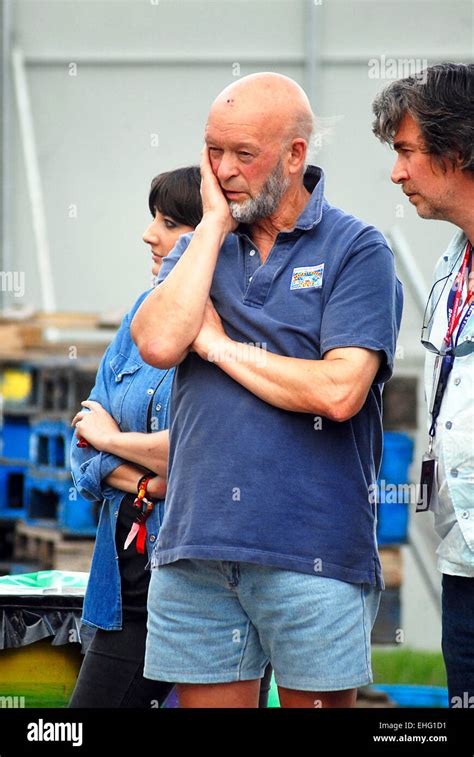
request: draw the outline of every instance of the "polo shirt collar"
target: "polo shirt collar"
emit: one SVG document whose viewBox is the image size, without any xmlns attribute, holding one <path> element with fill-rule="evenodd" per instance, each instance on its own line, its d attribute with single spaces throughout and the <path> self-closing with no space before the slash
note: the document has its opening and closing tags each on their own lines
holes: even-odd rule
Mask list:
<svg viewBox="0 0 474 757">
<path fill-rule="evenodd" d="M 296 222 L 295 228 L 306 230 L 314 228 L 321 221 L 324 196 L 324 172 L 319 166 L 308 165 L 303 178 L 304 187 L 312 194 Z"/>
<path fill-rule="evenodd" d="M 295 223 L 294 229 L 309 230 L 315 227 L 321 221 L 324 198 L 324 171 L 320 167 L 312 165 L 308 165 L 303 178 L 303 182 L 305 187 L 311 194 L 306 205 Z M 248 236 L 249 230 L 248 224 L 240 223 L 234 233 L 238 235 Z"/>
</svg>

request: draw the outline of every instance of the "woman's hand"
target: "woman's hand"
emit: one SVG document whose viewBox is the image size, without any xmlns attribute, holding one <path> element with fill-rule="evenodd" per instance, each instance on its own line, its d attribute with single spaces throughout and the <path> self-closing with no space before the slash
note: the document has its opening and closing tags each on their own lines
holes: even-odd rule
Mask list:
<svg viewBox="0 0 474 757">
<path fill-rule="evenodd" d="M 237 227 L 238 222 L 234 220 L 230 212 L 229 205 L 217 179 L 212 169 L 207 145 L 204 145 L 201 154 L 201 162 L 200 166 L 201 176 L 201 193 L 203 208 L 203 220 L 210 218 L 222 224 L 225 230 L 229 233 Z"/>
<path fill-rule="evenodd" d="M 97 450 L 107 452 L 111 437 L 121 432 L 119 426 L 113 418 L 102 406 L 99 402 L 88 400 L 80 403 L 90 410 L 77 412 L 70 425 L 75 426 L 77 436 L 83 437 L 87 442 Z"/>
<path fill-rule="evenodd" d="M 152 498 L 157 499 L 164 499 L 166 494 L 167 488 L 167 483 L 166 479 L 162 478 L 161 476 L 157 475 L 148 482 L 147 488 L 147 492 Z"/>
<path fill-rule="evenodd" d="M 208 298 L 204 312 L 204 316 L 200 331 L 191 346 L 191 350 L 196 352 L 202 359 L 216 361 L 224 356 L 226 346 L 231 342 L 224 330 L 221 319 L 216 310 L 210 298 Z"/>
</svg>

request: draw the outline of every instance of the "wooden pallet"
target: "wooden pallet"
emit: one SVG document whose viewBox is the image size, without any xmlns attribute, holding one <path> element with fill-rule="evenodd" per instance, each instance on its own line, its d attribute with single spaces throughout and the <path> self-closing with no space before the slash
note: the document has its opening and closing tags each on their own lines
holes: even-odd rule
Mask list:
<svg viewBox="0 0 474 757">
<path fill-rule="evenodd" d="M 400 547 L 386 547 L 384 546 L 379 548 L 379 552 L 381 561 L 383 574 L 386 588 L 397 588 L 401 586 L 403 579 L 403 571 L 401 549 Z"/>
<path fill-rule="evenodd" d="M 34 527 L 18 520 L 15 528 L 14 547 L 14 561 L 33 561 L 39 564 L 39 570 L 56 570 L 89 572 L 94 544 L 94 539 L 67 539 L 59 529 L 38 526 Z"/>
</svg>

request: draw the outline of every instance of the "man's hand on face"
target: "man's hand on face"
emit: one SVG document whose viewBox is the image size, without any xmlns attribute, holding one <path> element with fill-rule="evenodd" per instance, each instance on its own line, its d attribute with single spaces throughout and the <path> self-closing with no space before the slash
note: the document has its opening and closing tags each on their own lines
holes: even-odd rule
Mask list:
<svg viewBox="0 0 474 757">
<path fill-rule="evenodd" d="M 209 157 L 208 145 L 204 145 L 201 155 L 201 192 L 203 208 L 203 219 L 212 218 L 214 223 L 222 224 L 223 229 L 229 233 L 237 228 L 238 222 L 232 217 L 227 200 L 212 169 Z"/>
</svg>

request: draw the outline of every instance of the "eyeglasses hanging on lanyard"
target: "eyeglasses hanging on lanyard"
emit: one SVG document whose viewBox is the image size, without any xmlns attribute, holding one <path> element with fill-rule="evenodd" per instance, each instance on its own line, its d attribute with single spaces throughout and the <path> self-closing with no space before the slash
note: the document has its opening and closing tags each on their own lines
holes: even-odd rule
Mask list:
<svg viewBox="0 0 474 757">
<path fill-rule="evenodd" d="M 449 293 L 447 303 L 447 311 L 448 327 L 440 350 L 429 342 L 421 341 L 427 349 L 437 354 L 436 379 L 435 390 L 430 404 L 431 422 L 429 433 L 432 441 L 435 434 L 437 419 L 439 415 L 444 394 L 453 365 L 455 357 L 465 356 L 474 350 L 474 341 L 471 337 L 459 343 L 460 336 L 474 308 L 474 289 L 468 288 L 466 297 L 462 303 L 464 280 L 472 262 L 472 245 L 468 241 L 461 267 L 456 277 L 454 284 Z M 453 336 L 457 328 L 456 338 Z"/>
<path fill-rule="evenodd" d="M 458 339 L 472 311 L 473 305 L 472 301 L 474 290 L 470 288 L 464 303 L 460 304 L 465 273 L 472 260 L 472 245 L 468 242 L 462 262 L 448 299 L 448 322 L 450 322 L 453 312 L 455 316 L 452 324 L 452 332 L 454 332 L 462 316 L 462 320 L 454 345 L 447 334 L 440 349 L 429 341 L 429 333 L 430 323 L 448 280 L 454 269 L 445 277 L 445 283 L 427 321 L 426 316 L 435 288 L 443 279 L 435 282 L 430 293 L 424 316 L 421 335 L 421 343 L 425 349 L 438 355 L 466 356 L 474 351 L 474 336 L 468 336 L 463 340 Z M 457 308 L 457 313 L 453 311 Z"/>
</svg>

